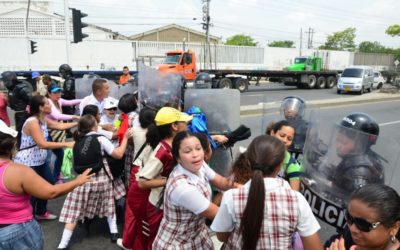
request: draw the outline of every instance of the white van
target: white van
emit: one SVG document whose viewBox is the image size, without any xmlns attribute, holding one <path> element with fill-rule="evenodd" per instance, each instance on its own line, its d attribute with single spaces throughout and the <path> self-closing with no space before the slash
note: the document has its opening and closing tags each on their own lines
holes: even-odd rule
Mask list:
<svg viewBox="0 0 400 250">
<path fill-rule="evenodd" d="M 374 79 L 374 72 L 371 66 L 350 66 L 343 71 L 338 81 L 337 88 L 337 93 L 339 94 L 343 92 L 356 92 L 361 95 L 367 90 L 370 92 L 372 91 Z"/>
</svg>

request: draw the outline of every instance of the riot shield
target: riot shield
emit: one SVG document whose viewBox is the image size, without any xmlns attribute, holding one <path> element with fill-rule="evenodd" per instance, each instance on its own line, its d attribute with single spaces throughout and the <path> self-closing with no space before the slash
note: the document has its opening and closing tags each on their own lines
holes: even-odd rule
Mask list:
<svg viewBox="0 0 400 250">
<path fill-rule="evenodd" d="M 122 85 L 118 84 L 117 83 L 113 81 L 109 81 L 110 88 L 110 92 L 109 96 L 110 96 L 118 100 L 124 95 L 128 93 L 135 93 L 138 89 L 137 83 L 134 81 L 129 81 L 126 83 Z"/>
<path fill-rule="evenodd" d="M 310 125 L 304 150 L 303 166 L 306 172 L 302 182 L 302 192 L 309 203 L 315 215 L 321 219 L 334 227 L 341 228 L 345 226 L 344 213 L 349 198 L 352 192 L 361 186 L 373 183 L 378 183 L 392 185 L 392 178 L 400 152 L 400 145 L 392 139 L 382 135 L 378 136 L 366 133 L 347 127 L 336 124 L 329 126 L 322 126 L 321 123 L 317 122 Z"/>
<path fill-rule="evenodd" d="M 96 79 L 100 78 L 99 76 L 91 74 L 87 74 L 89 75 L 83 75 L 83 77 L 81 78 L 76 78 L 75 81 L 75 86 L 76 98 L 78 99 L 82 99 L 87 96 L 89 96 L 92 92 L 92 84 Z"/>
<path fill-rule="evenodd" d="M 270 126 L 272 122 L 273 123 L 280 121 L 282 119 L 279 114 L 280 102 L 281 101 L 270 98 L 265 94 L 264 94 L 258 103 L 262 106 L 262 111 L 260 133 L 261 135 L 265 135 L 267 131 L 268 126 Z"/>
<path fill-rule="evenodd" d="M 288 151 L 293 154 L 294 154 L 296 158 L 303 153 L 303 150 L 306 138 L 307 132 L 311 123 L 315 121 L 319 115 L 319 108 L 316 106 L 305 102 L 302 98 L 295 96 L 290 96 L 283 99 L 281 103 L 280 109 L 281 119 L 287 120 L 295 130 L 295 135 L 291 146 Z"/>
<path fill-rule="evenodd" d="M 138 83 L 139 100 L 140 106 L 147 106 L 151 108 L 158 109 L 163 106 L 167 104 L 178 109 L 181 105 L 182 79 L 181 75 L 160 72 L 150 67 L 140 64 L 139 67 Z"/>
<path fill-rule="evenodd" d="M 194 106 L 198 106 L 206 116 L 208 121 L 207 127 L 210 134 L 226 134 L 238 128 L 240 124 L 240 94 L 238 90 L 228 89 L 187 89 L 185 93 L 184 103 L 185 111 Z M 224 176 L 227 176 L 232 161 L 232 157 L 236 151 L 235 146 L 232 152 L 230 148 L 224 148 L 223 146 L 213 150 L 213 155 L 210 162 L 210 166 L 218 173 Z"/>
</svg>

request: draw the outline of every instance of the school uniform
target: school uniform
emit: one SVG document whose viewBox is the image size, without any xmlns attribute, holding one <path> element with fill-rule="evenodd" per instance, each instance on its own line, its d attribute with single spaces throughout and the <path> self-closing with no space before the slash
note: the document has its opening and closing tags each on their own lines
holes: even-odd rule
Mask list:
<svg viewBox="0 0 400 250">
<path fill-rule="evenodd" d="M 178 249 L 187 250 L 196 249 L 214 249 L 213 243 L 207 229 L 204 218 L 200 214 L 206 210 L 210 204 L 211 200 L 211 188 L 209 183 L 215 176 L 215 172 L 207 165 L 205 164 L 199 171 L 198 175 L 192 173 L 179 165 L 174 169 L 169 178 L 166 187 L 164 201 L 164 214 L 157 235 L 153 244 L 153 249 L 157 250 Z"/>
<path fill-rule="evenodd" d="M 295 231 L 299 232 L 300 236 L 304 237 L 311 236 L 321 228 L 313 215 L 310 207 L 304 197 L 298 192 L 291 189 L 289 185 L 285 180 L 278 178 L 264 178 L 265 193 L 264 210 L 264 218 L 259 235 L 259 239 L 257 243 L 257 249 L 291 249 L 292 245 L 292 236 Z M 240 188 L 228 190 L 224 193 L 220 208 L 210 228 L 216 232 L 231 232 L 230 236 L 226 244 L 225 249 L 238 250 L 242 248 L 242 237 L 239 230 L 243 214 L 248 198 L 251 180 Z"/>
<path fill-rule="evenodd" d="M 59 221 L 65 223 L 76 223 L 81 220 L 94 218 L 95 216 L 112 218 L 116 216 L 115 205 L 115 199 L 121 199 L 125 194 L 125 188 L 121 179 L 113 179 L 107 160 L 103 158 L 104 169 L 102 169 L 92 177 L 90 182 L 86 182 L 85 184 L 78 187 L 68 194 L 61 211 Z M 101 144 L 102 152 L 111 155 L 114 149 L 113 144 L 106 138 L 101 136 L 97 138 Z M 86 136 L 94 134 L 96 132 L 90 132 Z"/>
<path fill-rule="evenodd" d="M 133 163 L 132 168 L 130 173 L 128 189 L 126 198 L 125 217 L 122 239 L 122 244 L 125 248 L 132 249 L 142 249 L 140 242 L 136 243 L 135 242 L 138 235 L 142 230 L 142 221 L 145 216 L 146 207 L 142 204 L 147 204 L 150 191 L 150 189 L 141 189 L 138 185 L 138 174 L 148 160 L 153 150 L 150 145 L 147 144 L 137 156 L 138 152 L 146 141 L 146 137 L 147 129 L 143 129 L 142 127 L 133 127 L 134 135 L 133 134 L 134 146 L 134 157 L 137 157 Z"/>
<path fill-rule="evenodd" d="M 146 215 L 142 222 L 143 226 L 143 230 L 139 236 L 139 240 L 145 248 L 143 249 L 152 249 L 152 244 L 156 235 L 161 221 L 163 216 L 163 210 L 157 206 L 157 202 L 158 203 L 161 196 L 161 193 L 164 189 L 164 187 L 157 188 L 152 188 L 150 192 L 149 197 L 147 204 L 143 204 L 146 208 Z M 173 158 L 171 153 L 172 147 L 163 139 L 155 149 L 149 159 L 145 164 L 143 168 L 138 175 L 140 177 L 148 180 L 161 178 L 162 177 L 167 178 L 172 170 L 173 166 L 171 166 L 172 160 Z"/>
</svg>

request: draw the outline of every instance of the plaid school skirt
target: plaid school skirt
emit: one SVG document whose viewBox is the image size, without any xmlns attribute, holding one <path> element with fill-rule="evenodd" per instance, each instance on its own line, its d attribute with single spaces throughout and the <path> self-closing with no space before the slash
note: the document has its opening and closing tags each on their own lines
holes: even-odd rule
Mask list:
<svg viewBox="0 0 400 250">
<path fill-rule="evenodd" d="M 81 220 L 94 218 L 95 216 L 102 217 L 113 217 L 116 215 L 115 206 L 115 201 L 123 197 L 126 193 L 123 181 L 119 178 L 113 181 L 110 180 L 111 175 L 107 161 L 103 160 L 105 168 L 100 170 L 96 175 L 92 177 L 90 181 L 76 188 L 68 194 L 64 202 L 59 219 L 60 222 L 67 223 L 76 223 Z M 105 171 L 106 169 L 108 173 L 108 176 Z"/>
</svg>

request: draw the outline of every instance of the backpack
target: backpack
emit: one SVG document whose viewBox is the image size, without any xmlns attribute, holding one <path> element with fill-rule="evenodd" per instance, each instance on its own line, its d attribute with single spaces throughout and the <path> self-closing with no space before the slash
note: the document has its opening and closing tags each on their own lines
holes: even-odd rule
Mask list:
<svg viewBox="0 0 400 250">
<path fill-rule="evenodd" d="M 102 135 L 94 134 L 92 135 L 85 136 L 77 141 L 74 145 L 73 150 L 73 167 L 76 173 L 80 174 L 84 172 L 87 168 L 92 168 L 91 173 L 96 173 L 100 171 L 103 167 L 103 157 L 100 143 L 97 138 Z"/>
</svg>

